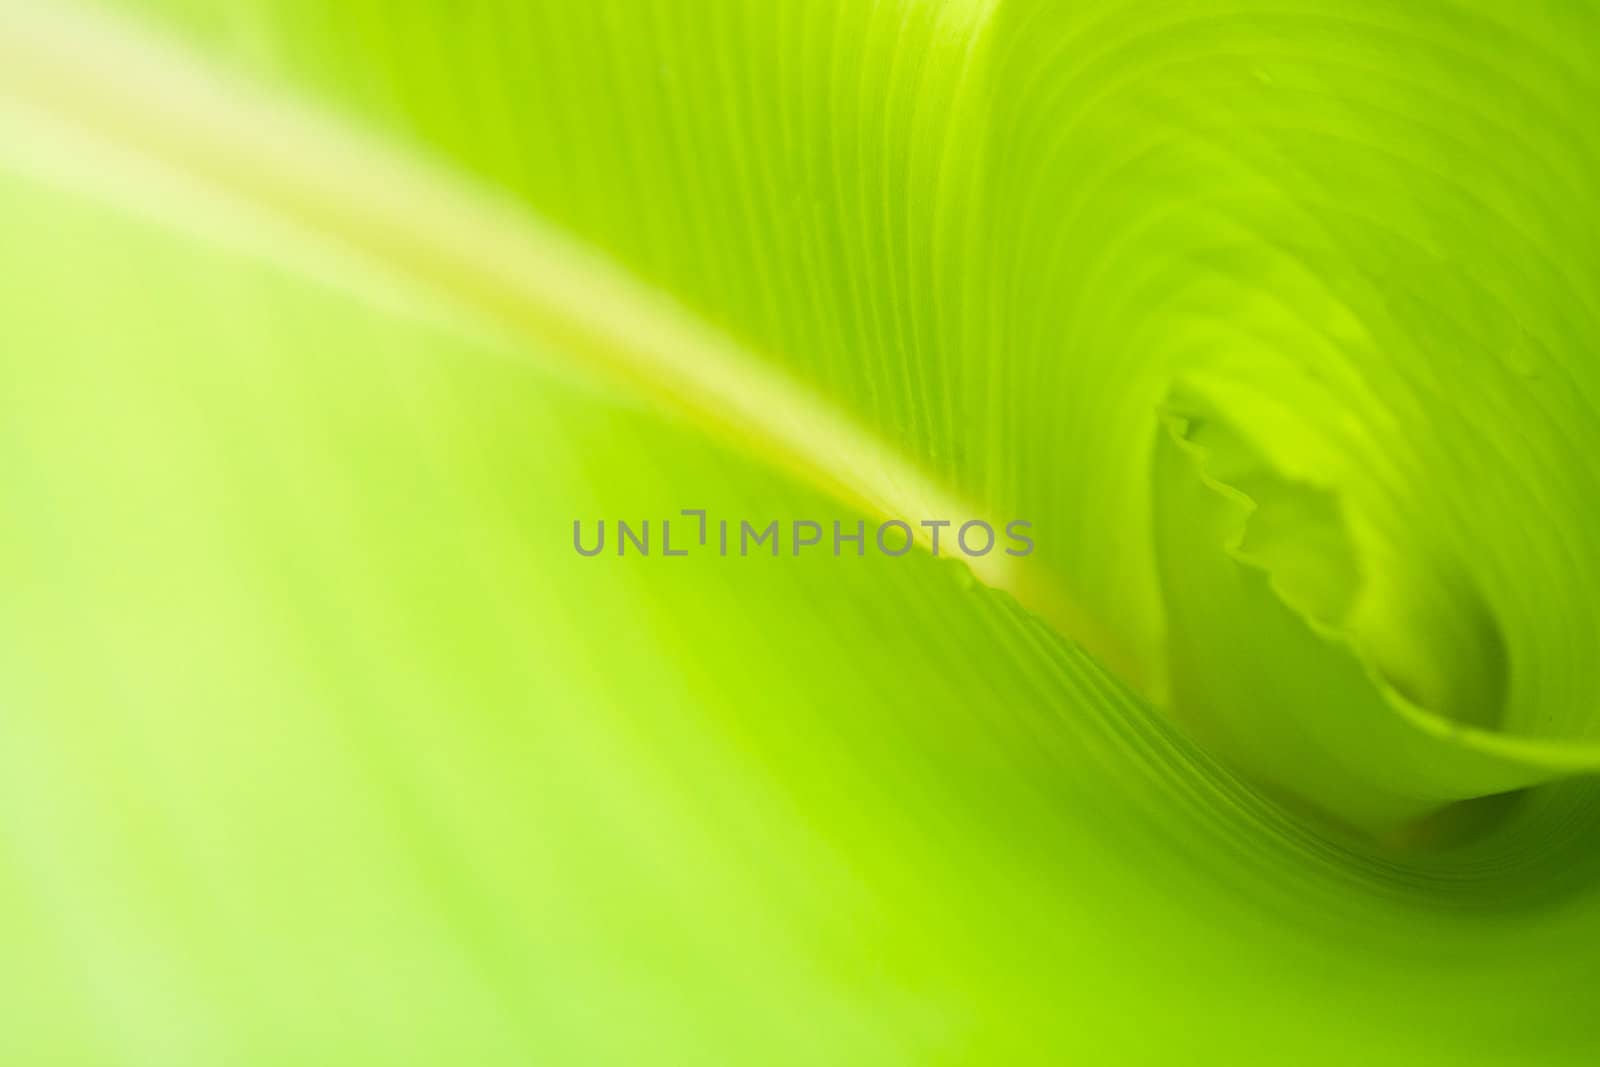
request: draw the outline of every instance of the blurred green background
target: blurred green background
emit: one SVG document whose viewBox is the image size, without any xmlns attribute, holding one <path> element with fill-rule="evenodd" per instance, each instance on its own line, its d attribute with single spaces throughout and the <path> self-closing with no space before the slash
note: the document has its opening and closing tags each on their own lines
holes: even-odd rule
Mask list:
<svg viewBox="0 0 1600 1067">
<path fill-rule="evenodd" d="M 1600 11 L 1585 3 L 1086 2 L 1027 0 L 548 0 L 508 3 L 131 2 L 0 6 L 0 1062 L 24 1065 L 420 1064 L 1590 1063 L 1597 1055 L 1600 964 L 1600 678 L 1592 668 L 1600 593 L 1598 136 Z M 915 520 L 923 482 L 987 515 L 1032 520 L 1038 552 L 995 574 L 932 556 L 580 557 L 572 521 L 660 519 L 694 507 L 728 519 Z"/>
</svg>

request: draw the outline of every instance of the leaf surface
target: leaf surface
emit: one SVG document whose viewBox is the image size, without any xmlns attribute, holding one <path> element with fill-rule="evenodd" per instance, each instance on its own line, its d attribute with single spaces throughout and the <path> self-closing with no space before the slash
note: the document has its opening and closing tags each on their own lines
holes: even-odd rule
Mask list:
<svg viewBox="0 0 1600 1067">
<path fill-rule="evenodd" d="M 146 4 L 124 14 L 14 6 L 0 34 L 6 269 L 0 459 L 7 486 L 0 621 L 0 886 L 13 1059 L 73 1063 L 481 1062 L 1282 1062 L 1587 1062 L 1595 1040 L 1588 952 L 1600 928 L 1594 787 L 1597 713 L 1594 671 L 1595 225 L 1581 198 L 1596 176 L 1591 19 L 1577 8 L 1319 4 L 747 3 L 574 5 Z M 1016 564 L 873 556 L 582 558 L 571 550 L 572 520 L 675 518 L 687 506 L 732 519 L 1031 518 L 1040 551 Z"/>
</svg>

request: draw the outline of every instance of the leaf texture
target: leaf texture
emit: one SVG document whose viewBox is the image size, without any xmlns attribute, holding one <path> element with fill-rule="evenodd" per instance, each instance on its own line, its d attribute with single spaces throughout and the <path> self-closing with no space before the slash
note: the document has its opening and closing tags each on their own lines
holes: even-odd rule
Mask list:
<svg viewBox="0 0 1600 1067">
<path fill-rule="evenodd" d="M 139 3 L 6 8 L 0 26 L 0 209 L 6 237 L 0 430 L 8 518 L 0 526 L 0 887 L 7 1058 L 26 1063 L 1349 1062 L 1589 1063 L 1594 1053 L 1591 951 L 1600 933 L 1596 633 L 1596 274 L 1595 16 L 1565 4 L 883 2 Z M 1028 517 L 1037 554 L 1005 566 L 910 555 L 582 559 L 571 550 L 572 519 L 661 519 L 689 506 L 731 518 Z"/>
</svg>

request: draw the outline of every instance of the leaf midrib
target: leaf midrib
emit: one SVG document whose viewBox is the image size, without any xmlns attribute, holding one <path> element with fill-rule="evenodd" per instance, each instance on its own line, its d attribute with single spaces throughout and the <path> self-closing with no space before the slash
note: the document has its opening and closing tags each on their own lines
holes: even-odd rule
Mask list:
<svg viewBox="0 0 1600 1067">
<path fill-rule="evenodd" d="M 995 521 L 936 483 L 918 466 L 806 386 L 600 253 L 502 197 L 286 99 L 216 72 L 192 55 L 145 37 L 107 16 L 31 6 L 11 11 L 0 33 L 0 97 L 53 125 L 69 128 L 120 159 L 151 161 L 259 214 L 301 239 L 273 247 L 292 270 L 328 241 L 408 286 L 418 287 L 457 310 L 571 360 L 585 373 L 604 375 L 684 416 L 695 426 L 869 516 L 917 522 L 923 518 Z M 1116 671 L 1132 663 L 1109 635 L 1026 563 L 994 553 L 965 561 L 978 580 L 1017 599 Z"/>
</svg>

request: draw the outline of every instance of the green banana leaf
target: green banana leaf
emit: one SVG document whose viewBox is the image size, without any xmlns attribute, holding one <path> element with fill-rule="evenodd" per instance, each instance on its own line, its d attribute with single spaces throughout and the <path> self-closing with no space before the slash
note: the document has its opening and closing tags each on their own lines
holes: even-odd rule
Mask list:
<svg viewBox="0 0 1600 1067">
<path fill-rule="evenodd" d="M 1305 0 L 352 0 L 2 0 L 0 44 L 0 1063 L 30 1065 L 1330 1063 L 1593 1064 L 1600 1050 L 1600 346 L 1600 8 L 1584 2 Z M 778 524 L 774 551 L 714 551 L 719 523 Z M 1011 547 L 970 555 L 956 532 L 982 521 Z M 653 529 L 653 551 L 625 551 L 620 524 Z M 914 550 L 882 547 L 898 522 Z"/>
</svg>

